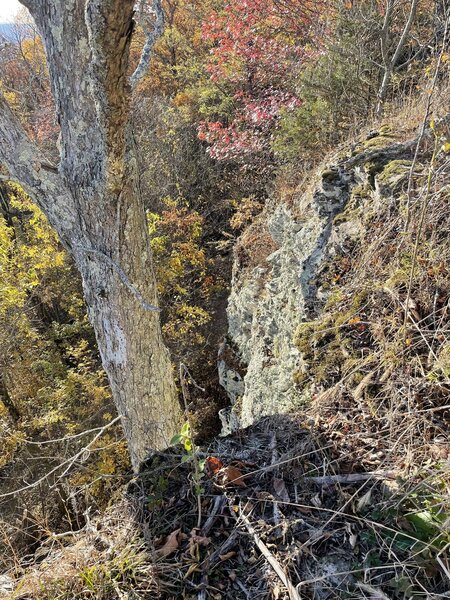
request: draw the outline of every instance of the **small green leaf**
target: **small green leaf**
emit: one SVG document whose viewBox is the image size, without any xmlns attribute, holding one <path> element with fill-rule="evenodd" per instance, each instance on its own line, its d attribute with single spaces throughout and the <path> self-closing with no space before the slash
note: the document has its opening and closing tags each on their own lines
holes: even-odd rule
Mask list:
<svg viewBox="0 0 450 600">
<path fill-rule="evenodd" d="M 185 422 L 182 427 L 180 433 L 183 435 L 188 435 L 190 431 L 190 427 L 189 422 Z"/>
<path fill-rule="evenodd" d="M 171 439 L 170 444 L 171 445 L 175 445 L 181 442 L 182 438 L 182 436 L 181 434 L 177 434 Z"/>
<path fill-rule="evenodd" d="M 428 541 L 439 533 L 441 525 L 428 510 L 411 514 L 406 516 L 407 521 L 412 525 L 418 538 L 423 541 Z"/>
</svg>

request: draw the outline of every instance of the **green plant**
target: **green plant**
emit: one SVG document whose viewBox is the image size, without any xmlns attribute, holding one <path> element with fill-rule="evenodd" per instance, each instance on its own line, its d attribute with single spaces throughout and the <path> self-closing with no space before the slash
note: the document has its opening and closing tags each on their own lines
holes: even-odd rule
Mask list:
<svg viewBox="0 0 450 600">
<path fill-rule="evenodd" d="M 186 421 L 183 425 L 179 433 L 174 436 L 171 441 L 171 445 L 182 444 L 185 452 L 181 459 L 181 463 L 192 462 L 193 466 L 192 480 L 194 492 L 197 498 L 198 512 L 198 528 L 201 524 L 201 496 L 204 492 L 204 488 L 202 486 L 202 482 L 204 475 L 205 460 L 199 458 L 198 452 L 198 448 L 194 442 L 192 437 L 191 428 L 189 421 Z"/>
</svg>

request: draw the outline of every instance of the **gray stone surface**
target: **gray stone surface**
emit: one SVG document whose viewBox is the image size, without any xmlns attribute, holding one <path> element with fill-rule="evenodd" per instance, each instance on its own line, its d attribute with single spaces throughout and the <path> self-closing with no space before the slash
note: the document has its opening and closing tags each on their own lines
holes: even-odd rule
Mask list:
<svg viewBox="0 0 450 600">
<path fill-rule="evenodd" d="M 228 306 L 229 340 L 247 367 L 245 375 L 237 378 L 224 361 L 219 362 L 220 380 L 228 393 L 233 407 L 221 415 L 226 431 L 248 426 L 263 416 L 286 412 L 304 404 L 310 398 L 294 384 L 293 374 L 302 367 L 302 357 L 294 343 L 294 333 L 301 322 L 313 320 L 328 297 L 321 287 L 320 274 L 327 259 L 331 259 L 346 241 L 360 235 L 362 225 L 359 219 L 345 218 L 334 221 L 335 216 L 344 211 L 354 186 L 369 185 L 369 178 L 364 168 L 359 166 L 346 169 L 338 165 L 320 171 L 315 184 L 297 198 L 291 207 L 269 201 L 261 217 L 267 230 L 278 248 L 265 259 L 264 263 L 251 270 L 241 268 L 238 259 L 234 265 L 232 283 Z M 366 202 L 376 204 L 380 197 L 378 191 L 369 193 Z"/>
</svg>

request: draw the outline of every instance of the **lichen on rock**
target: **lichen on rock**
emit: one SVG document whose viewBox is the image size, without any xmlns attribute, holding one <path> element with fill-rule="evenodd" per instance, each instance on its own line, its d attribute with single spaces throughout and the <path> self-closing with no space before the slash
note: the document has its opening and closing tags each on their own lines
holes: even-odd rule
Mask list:
<svg viewBox="0 0 450 600">
<path fill-rule="evenodd" d="M 361 357 L 360 344 L 369 344 L 370 334 L 358 315 L 370 294 L 364 285 L 350 300 L 342 290 L 342 284 L 367 239 L 377 236 L 381 225 L 380 216 L 398 210 L 400 195 L 408 178 L 411 165 L 410 155 L 400 156 L 394 135 L 388 130 L 381 130 L 367 141 L 357 144 L 350 165 L 338 153 L 319 170 L 314 184 L 306 191 L 299 190 L 293 203 L 286 204 L 269 200 L 258 220 L 258 226 L 271 236 L 275 250 L 257 260 L 251 259 L 244 269 L 236 257 L 228 306 L 229 338 L 239 357 L 246 364 L 246 372 L 237 383 L 224 362 L 219 365 L 222 384 L 227 391 L 233 406 L 227 414 L 228 430 L 249 425 L 266 415 L 281 413 L 295 409 L 309 401 L 312 394 L 338 380 L 343 373 L 350 372 L 348 383 L 356 385 L 364 378 L 364 368 L 373 360 L 367 347 L 362 371 L 354 367 Z M 245 232 L 238 244 L 241 252 L 245 239 Z M 367 152 L 368 145 L 376 150 L 377 156 Z M 252 245 L 244 249 L 251 258 Z"/>
</svg>

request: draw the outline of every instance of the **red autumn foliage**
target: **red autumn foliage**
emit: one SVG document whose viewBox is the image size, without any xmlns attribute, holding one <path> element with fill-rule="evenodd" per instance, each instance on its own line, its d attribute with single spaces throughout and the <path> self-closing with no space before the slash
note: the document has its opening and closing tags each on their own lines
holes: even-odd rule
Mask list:
<svg viewBox="0 0 450 600">
<path fill-rule="evenodd" d="M 309 0 L 230 0 L 222 8 L 213 12 L 203 25 L 203 36 L 211 45 L 211 56 L 207 66 L 211 81 L 232 97 L 233 110 L 228 119 L 204 121 L 199 125 L 199 137 L 208 143 L 211 156 L 217 159 L 240 159 L 246 161 L 250 157 L 269 151 L 270 136 L 281 112 L 296 107 L 299 102 L 293 82 L 304 61 L 310 60 L 319 50 L 321 35 L 326 25 L 321 16 L 322 3 Z"/>
</svg>

